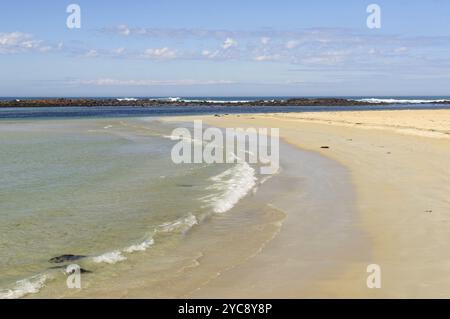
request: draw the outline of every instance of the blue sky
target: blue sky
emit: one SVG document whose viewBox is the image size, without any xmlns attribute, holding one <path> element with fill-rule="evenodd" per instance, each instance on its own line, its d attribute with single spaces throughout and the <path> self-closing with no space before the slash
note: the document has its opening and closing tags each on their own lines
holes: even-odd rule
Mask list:
<svg viewBox="0 0 450 319">
<path fill-rule="evenodd" d="M 0 96 L 219 96 L 288 95 L 293 96 L 342 95 L 450 95 L 450 2 L 445 0 L 423 1 L 362 1 L 358 0 L 338 1 L 280 1 L 248 0 L 206 1 L 194 0 L 110 1 L 96 0 L 6 1 L 0 1 Z M 81 6 L 81 29 L 68 29 L 66 8 L 71 2 Z M 366 8 L 373 2 L 381 7 L 381 29 L 368 29 L 366 22 L 368 15 Z"/>
</svg>

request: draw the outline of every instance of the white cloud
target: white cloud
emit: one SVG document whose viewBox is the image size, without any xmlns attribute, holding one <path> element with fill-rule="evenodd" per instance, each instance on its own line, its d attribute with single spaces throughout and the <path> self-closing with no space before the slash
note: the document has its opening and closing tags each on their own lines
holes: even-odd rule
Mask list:
<svg viewBox="0 0 450 319">
<path fill-rule="evenodd" d="M 99 55 L 98 51 L 94 49 L 93 49 L 91 50 L 90 50 L 86 53 L 83 55 L 86 57 L 98 57 Z"/>
<path fill-rule="evenodd" d="M 291 40 L 286 43 L 286 48 L 289 49 L 293 49 L 299 46 L 300 42 L 299 44 L 299 41 L 295 40 Z"/>
<path fill-rule="evenodd" d="M 405 53 L 409 51 L 410 50 L 406 47 L 399 47 L 394 49 L 394 53 Z"/>
<path fill-rule="evenodd" d="M 177 57 L 176 51 L 172 50 L 167 47 L 162 47 L 164 48 L 154 48 L 146 49 L 143 54 L 142 57 L 150 59 L 173 59 Z"/>
<path fill-rule="evenodd" d="M 36 40 L 32 35 L 20 32 L 12 32 L 10 33 L 0 33 L 0 54 L 7 54 L 29 52 L 34 51 L 43 52 L 51 51 L 51 47 L 43 44 L 42 40 Z"/>
<path fill-rule="evenodd" d="M 335 65 L 340 63 L 344 61 L 350 54 L 349 52 L 337 51 L 333 52 L 326 52 L 312 56 L 300 59 L 303 64 L 320 65 Z"/>
<path fill-rule="evenodd" d="M 238 46 L 237 45 L 237 41 L 234 39 L 229 37 L 229 38 L 226 39 L 222 45 L 222 48 L 226 50 L 232 47 Z"/>
<path fill-rule="evenodd" d="M 253 59 L 256 61 L 260 61 L 258 62 L 265 61 L 274 61 L 279 59 L 281 57 L 277 54 L 273 55 L 263 55 L 257 56 Z"/>
<path fill-rule="evenodd" d="M 118 48 L 114 50 L 113 51 L 114 54 L 119 55 L 123 54 L 125 52 L 125 48 L 121 47 L 119 48 Z"/>
<path fill-rule="evenodd" d="M 219 50 L 218 52 L 217 50 L 212 52 L 208 50 L 203 50 L 202 52 L 202 56 L 207 58 L 212 59 L 216 58 L 219 54 Z"/>
<path fill-rule="evenodd" d="M 121 25 L 117 27 L 117 32 L 121 35 L 126 36 L 130 35 L 131 31 L 126 25 Z"/>
<path fill-rule="evenodd" d="M 79 80 L 75 81 L 75 84 L 87 85 L 104 86 L 139 86 L 143 87 L 148 86 L 178 86 L 201 85 L 219 85 L 232 84 L 236 82 L 224 80 L 195 80 L 191 79 L 173 80 L 125 80 L 109 78 L 98 78 L 100 79 L 88 80 Z"/>
<path fill-rule="evenodd" d="M 268 37 L 262 37 L 260 40 L 263 45 L 265 45 L 269 44 L 269 43 L 271 39 Z"/>
</svg>

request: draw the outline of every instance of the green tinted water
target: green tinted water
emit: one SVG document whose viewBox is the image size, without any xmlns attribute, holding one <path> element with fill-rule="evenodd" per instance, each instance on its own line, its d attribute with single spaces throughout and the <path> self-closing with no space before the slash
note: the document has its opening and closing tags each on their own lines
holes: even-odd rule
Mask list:
<svg viewBox="0 0 450 319">
<path fill-rule="evenodd" d="M 23 290 L 30 292 L 34 287 L 15 282 L 47 271 L 53 265 L 48 262 L 50 258 L 64 254 L 86 255 L 93 258 L 97 257 L 97 262 L 116 262 L 127 255 L 127 251 L 140 251 L 150 245 L 156 229 L 161 233 L 169 233 L 181 227 L 189 227 L 211 209 L 200 200 L 211 193 L 209 178 L 229 168 L 222 165 L 174 165 L 170 158 L 170 149 L 177 142 L 163 137 L 170 134 L 172 127 L 158 122 L 141 119 L 104 119 L 100 120 L 73 120 L 1 122 L 0 129 L 0 289 L 3 288 L 3 296 L 21 297 Z M 121 251 L 119 255 L 107 255 L 115 251 Z"/>
</svg>

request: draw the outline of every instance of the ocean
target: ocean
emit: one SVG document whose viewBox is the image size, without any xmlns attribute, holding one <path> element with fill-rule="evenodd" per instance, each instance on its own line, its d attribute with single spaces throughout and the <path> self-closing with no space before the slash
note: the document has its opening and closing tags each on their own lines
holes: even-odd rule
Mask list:
<svg viewBox="0 0 450 319">
<path fill-rule="evenodd" d="M 251 107 L 234 105 L 237 103 L 235 102 L 246 101 L 282 99 L 287 99 L 292 97 L 278 97 L 151 97 L 151 99 L 156 99 L 176 101 L 205 101 L 221 103 L 226 103 L 227 105 L 217 105 L 182 107 L 165 105 L 160 107 L 131 107 L 127 106 L 119 107 L 75 107 L 5 108 L 0 108 L 0 120 L 5 119 L 76 118 L 95 117 L 93 118 L 158 116 L 208 114 L 257 113 L 292 112 L 348 111 L 367 110 L 379 110 L 424 109 L 446 109 L 450 108 L 450 104 L 430 104 L 431 102 L 450 101 L 450 97 L 446 96 L 420 97 L 413 96 L 405 97 L 385 96 L 387 97 L 354 97 L 349 96 L 345 98 L 369 102 L 367 106 L 284 106 L 280 107 L 264 106 Z M 116 97 L 120 100 L 149 99 L 149 97 Z M 2 97 L 0 100 L 31 99 L 33 98 L 9 97 Z M 377 105 L 381 102 L 395 103 L 391 105 Z"/>
</svg>

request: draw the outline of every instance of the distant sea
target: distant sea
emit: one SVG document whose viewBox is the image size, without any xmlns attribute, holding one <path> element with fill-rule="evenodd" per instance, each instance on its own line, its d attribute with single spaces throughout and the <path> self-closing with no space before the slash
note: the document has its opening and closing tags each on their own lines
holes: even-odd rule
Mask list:
<svg viewBox="0 0 450 319">
<path fill-rule="evenodd" d="M 362 96 L 344 96 L 343 98 L 366 101 L 368 106 L 329 106 L 325 105 L 317 106 L 258 106 L 252 107 L 235 105 L 236 103 L 244 101 L 267 100 L 282 100 L 296 97 L 288 96 L 257 96 L 217 97 L 94 97 L 99 99 L 108 98 L 116 98 L 120 100 L 153 99 L 176 101 L 206 101 L 218 103 L 227 103 L 227 105 L 190 106 L 185 107 L 162 105 L 158 107 L 132 107 L 128 106 L 118 107 L 74 107 L 14 108 L 0 108 L 0 119 L 58 118 L 78 118 L 91 117 L 98 118 L 121 117 L 139 117 L 195 114 L 258 113 L 285 112 L 304 112 L 370 110 L 411 109 L 450 109 L 450 104 L 435 104 L 440 101 L 450 101 L 450 96 L 384 96 L 380 97 Z M 0 100 L 19 100 L 43 98 L 46 97 L 1 97 Z M 380 102 L 394 103 L 391 105 L 379 105 Z M 310 98 L 319 98 L 311 96 Z"/>
</svg>

